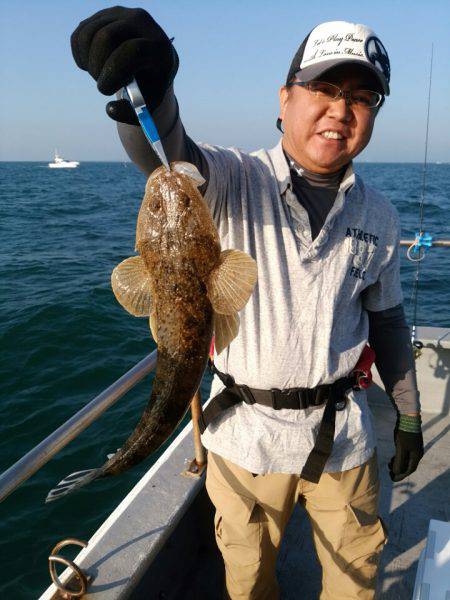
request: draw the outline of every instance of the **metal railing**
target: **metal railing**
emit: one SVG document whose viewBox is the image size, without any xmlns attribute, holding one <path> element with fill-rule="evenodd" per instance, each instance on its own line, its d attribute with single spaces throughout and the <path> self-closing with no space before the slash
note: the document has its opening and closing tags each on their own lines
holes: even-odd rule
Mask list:
<svg viewBox="0 0 450 600">
<path fill-rule="evenodd" d="M 450 247 L 450 240 L 433 240 L 432 243 L 432 247 Z M 400 246 L 410 246 L 414 244 L 416 240 L 401 240 L 400 242 Z"/>
<path fill-rule="evenodd" d="M 58 452 L 76 437 L 94 421 L 107 409 L 131 389 L 148 374 L 154 370 L 156 365 L 157 352 L 156 350 L 143 359 L 110 386 L 97 396 L 89 403 L 13 465 L 0 476 L 0 502 L 51 459 Z"/>
</svg>

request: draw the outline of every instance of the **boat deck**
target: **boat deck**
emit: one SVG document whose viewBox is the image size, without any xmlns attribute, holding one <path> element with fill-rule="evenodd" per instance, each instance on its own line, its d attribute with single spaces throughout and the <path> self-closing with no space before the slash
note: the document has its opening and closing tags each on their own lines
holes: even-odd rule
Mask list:
<svg viewBox="0 0 450 600">
<path fill-rule="evenodd" d="M 213 508 L 204 489 L 203 480 L 179 476 L 185 465 L 185 459 L 193 457 L 192 422 L 182 431 L 91 538 L 87 547 L 81 551 L 75 561 L 92 579 L 85 597 L 90 600 L 219 600 L 223 597 L 223 562 L 215 543 L 213 527 Z M 395 410 L 380 387 L 374 385 L 369 388 L 369 402 L 375 422 L 381 491 L 379 512 L 387 526 L 389 539 L 382 552 L 377 598 L 384 600 L 410 600 L 413 592 L 419 556 L 425 546 L 430 519 L 450 521 L 450 472 L 447 465 L 450 452 L 450 329 L 420 328 L 420 338 L 425 343 L 420 360 L 416 363 L 422 399 L 425 454 L 416 472 L 403 481 L 393 484 L 389 476 L 387 465 L 394 453 L 393 433 L 396 416 Z M 317 600 L 321 588 L 321 567 L 316 558 L 307 514 L 303 507 L 297 506 L 289 524 L 280 551 L 277 568 L 282 600 Z M 41 600 L 55 600 L 60 597 L 53 584 L 41 595 Z M 60 578 L 66 582 L 72 577 L 68 569 Z"/>
<path fill-rule="evenodd" d="M 89 542 L 89 547 L 80 553 L 80 564 L 94 579 L 85 598 L 102 600 L 221 600 L 223 588 L 223 562 L 214 540 L 213 509 L 200 480 L 178 477 L 185 457 L 192 456 L 192 437 L 188 426 L 181 442 L 177 447 L 170 446 L 171 455 L 161 457 L 162 469 L 156 464 L 116 510 Z M 425 545 L 430 519 L 450 521 L 450 472 L 447 465 L 450 452 L 450 423 L 449 406 L 445 405 L 442 414 L 423 413 L 423 429 L 425 453 L 417 471 L 403 481 L 393 484 L 390 479 L 387 465 L 394 452 L 393 433 L 396 415 L 388 400 L 379 388 L 372 386 L 369 402 L 374 418 L 378 440 L 377 451 L 381 484 L 380 513 L 388 528 L 389 539 L 382 553 L 377 598 L 381 600 L 411 600 L 414 586 L 419 556 Z M 280 550 L 277 572 L 281 590 L 281 600 L 318 600 L 321 587 L 321 567 L 316 558 L 307 513 L 299 504 L 293 513 Z M 53 585 L 42 595 L 42 600 L 59 598 Z M 157 489 L 161 497 L 158 510 L 151 510 Z"/>
<path fill-rule="evenodd" d="M 386 466 L 394 452 L 393 436 L 396 414 L 380 387 L 372 386 L 369 402 L 374 418 L 378 441 L 377 448 L 381 485 L 380 514 L 388 528 L 389 539 L 383 551 L 379 574 L 377 598 L 384 600 L 411 600 L 413 592 L 419 555 L 425 545 L 430 518 L 445 521 L 450 520 L 450 472 L 447 466 L 450 453 L 450 419 L 447 406 L 444 415 L 422 413 L 425 454 L 417 471 L 403 481 L 393 484 Z M 195 502 L 189 518 L 183 518 L 176 532 L 163 549 L 156 564 L 152 566 L 130 598 L 140 600 L 144 598 L 172 600 L 221 600 L 223 585 L 223 563 L 213 540 L 211 504 L 203 490 Z M 290 520 L 279 555 L 277 573 L 281 591 L 281 600 L 318 600 L 321 588 L 321 567 L 316 557 L 308 517 L 304 508 L 298 505 Z M 180 579 L 180 551 L 184 551 L 182 539 L 191 539 L 196 538 L 196 545 L 189 543 L 189 551 L 196 554 L 194 570 L 190 567 Z M 192 536 L 193 521 L 202 528 Z M 168 579 L 178 585 L 167 585 Z M 171 578 L 166 569 L 172 570 Z"/>
</svg>

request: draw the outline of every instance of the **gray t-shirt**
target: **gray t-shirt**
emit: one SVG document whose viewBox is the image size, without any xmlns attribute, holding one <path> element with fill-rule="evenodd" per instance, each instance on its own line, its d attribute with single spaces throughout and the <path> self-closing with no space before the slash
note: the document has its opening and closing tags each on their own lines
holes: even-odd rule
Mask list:
<svg viewBox="0 0 450 600">
<path fill-rule="evenodd" d="M 381 311 L 400 304 L 402 300 L 399 276 L 399 223 L 396 211 L 387 199 L 364 184 L 350 164 L 343 178 L 334 203 L 321 231 L 313 242 L 307 213 L 293 195 L 289 170 L 280 142 L 273 150 L 246 154 L 238 150 L 200 145 L 209 167 L 209 183 L 205 196 L 218 230 L 223 249 L 234 248 L 244 250 L 255 258 L 258 266 L 258 283 L 247 305 L 240 313 L 240 329 L 237 338 L 215 360 L 218 370 L 233 375 L 237 383 L 260 389 L 310 387 L 332 382 L 348 374 L 355 365 L 368 339 L 368 310 Z M 228 410 L 209 426 L 201 439 L 207 448 L 254 473 L 279 472 L 300 473 L 312 448 L 322 417 L 324 406 L 305 410 L 275 410 L 261 406 L 241 404 Z M 345 410 L 337 414 L 334 450 L 325 467 L 325 472 L 346 470 L 365 462 L 373 452 L 375 441 L 371 417 L 364 392 L 353 392 Z M 223 389 L 223 384 L 214 377 L 211 397 Z"/>
</svg>

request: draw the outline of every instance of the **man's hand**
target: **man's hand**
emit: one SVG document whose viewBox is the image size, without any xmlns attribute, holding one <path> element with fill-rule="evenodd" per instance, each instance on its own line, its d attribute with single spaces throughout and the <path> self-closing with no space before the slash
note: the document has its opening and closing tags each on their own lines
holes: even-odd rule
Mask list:
<svg viewBox="0 0 450 600">
<path fill-rule="evenodd" d="M 71 47 L 75 61 L 80 68 L 89 72 L 96 81 L 99 92 L 111 96 L 135 77 L 150 111 L 154 110 L 161 102 L 167 90 L 172 83 L 178 69 L 179 61 L 178 56 L 165 32 L 145 10 L 120 7 L 113 7 L 98 12 L 89 18 L 81 22 L 71 37 Z M 131 124 L 138 124 L 135 114 L 127 100 L 108 102 L 106 109 L 109 116 L 115 120 Z"/>
<path fill-rule="evenodd" d="M 415 471 L 424 453 L 423 438 L 421 428 L 421 418 L 419 413 L 414 415 L 398 415 L 396 425 L 394 431 L 394 441 L 396 449 L 396 454 L 391 460 L 388 465 L 391 479 L 395 482 L 401 481 Z"/>
</svg>

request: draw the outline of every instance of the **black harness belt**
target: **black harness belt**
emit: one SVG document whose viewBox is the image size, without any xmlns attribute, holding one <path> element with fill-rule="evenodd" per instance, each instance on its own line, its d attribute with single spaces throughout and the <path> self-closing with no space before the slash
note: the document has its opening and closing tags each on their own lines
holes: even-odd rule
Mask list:
<svg viewBox="0 0 450 600">
<path fill-rule="evenodd" d="M 274 389 L 270 390 L 260 390 L 236 384 L 232 376 L 219 372 L 213 364 L 212 369 L 219 377 L 226 387 L 223 391 L 213 398 L 203 412 L 199 419 L 199 426 L 202 433 L 206 430 L 207 426 L 225 410 L 241 402 L 251 405 L 256 403 L 265 406 L 271 407 L 276 410 L 285 409 L 304 409 L 325 404 L 325 409 L 314 446 L 307 459 L 300 476 L 305 479 L 314 483 L 318 483 L 326 462 L 331 453 L 334 439 L 336 410 L 343 410 L 346 405 L 346 393 L 355 386 L 355 377 L 346 377 L 338 380 L 331 384 L 320 385 L 315 388 L 295 388 L 283 390 Z"/>
</svg>

